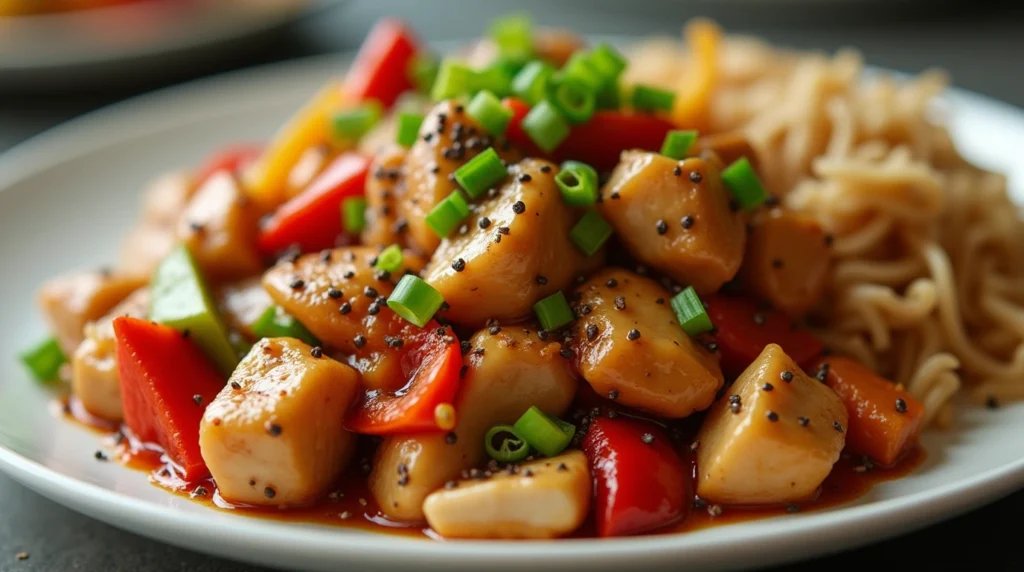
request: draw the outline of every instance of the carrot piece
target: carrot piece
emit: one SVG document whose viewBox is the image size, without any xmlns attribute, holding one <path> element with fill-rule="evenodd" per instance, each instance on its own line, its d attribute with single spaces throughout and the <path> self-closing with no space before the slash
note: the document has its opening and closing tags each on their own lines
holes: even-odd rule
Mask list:
<svg viewBox="0 0 1024 572">
<path fill-rule="evenodd" d="M 893 465 L 915 440 L 921 428 L 924 415 L 924 406 L 916 399 L 853 359 L 842 357 L 827 357 L 820 360 L 812 372 L 827 368 L 826 382 L 843 400 L 849 415 L 846 446 L 852 451 L 871 457 L 876 462 L 883 465 Z"/>
<path fill-rule="evenodd" d="M 215 366 L 192 341 L 174 328 L 130 317 L 118 317 L 114 321 L 117 360 L 126 425 L 141 441 L 158 443 L 180 468 L 185 479 L 192 482 L 209 474 L 199 448 L 199 424 L 206 407 L 224 386 L 225 381 Z"/>
</svg>

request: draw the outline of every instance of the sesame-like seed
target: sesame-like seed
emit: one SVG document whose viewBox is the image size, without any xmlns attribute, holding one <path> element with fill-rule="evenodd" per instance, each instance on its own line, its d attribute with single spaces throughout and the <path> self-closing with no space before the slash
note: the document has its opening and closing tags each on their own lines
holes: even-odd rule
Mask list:
<svg viewBox="0 0 1024 572">
<path fill-rule="evenodd" d="M 104 452 L 100 450 L 96 450 L 94 454 L 94 458 L 99 461 L 106 461 L 108 460 L 107 456 Z"/>
<path fill-rule="evenodd" d="M 497 324 L 494 324 L 490 326 L 488 331 L 491 335 L 495 335 L 501 332 L 501 326 Z"/>
<path fill-rule="evenodd" d="M 531 175 L 527 174 L 528 173 L 523 173 L 518 177 L 518 181 L 521 183 L 526 183 L 531 181 L 532 179 Z"/>
<path fill-rule="evenodd" d="M 810 421 L 809 418 L 800 416 L 802 417 L 798 417 L 798 423 L 803 427 L 804 427 L 808 426 Z"/>
<path fill-rule="evenodd" d="M 769 421 L 773 422 L 777 422 L 779 419 L 779 417 L 777 413 L 773 411 L 769 410 L 767 413 L 767 417 Z"/>
<path fill-rule="evenodd" d="M 513 205 L 513 212 L 518 215 L 524 213 L 526 209 L 526 204 L 522 201 L 516 201 Z"/>
<path fill-rule="evenodd" d="M 311 356 L 318 359 L 323 357 L 323 351 L 321 347 L 317 346 L 316 346 L 312 348 L 310 352 Z"/>
<path fill-rule="evenodd" d="M 457 272 L 461 272 L 465 270 L 466 266 L 466 262 L 463 258 L 459 258 L 452 262 L 452 268 Z"/>
<path fill-rule="evenodd" d="M 694 217 L 690 215 L 684 215 L 681 220 L 681 225 L 683 229 L 689 229 L 693 226 L 694 222 Z"/>
<path fill-rule="evenodd" d="M 267 486 L 269 487 L 265 487 L 264 493 L 265 497 L 269 499 L 273 499 L 276 495 L 276 491 L 274 488 Z"/>
<path fill-rule="evenodd" d="M 636 329 L 631 329 L 627 334 L 627 339 L 631 341 L 635 341 L 641 337 L 640 331 Z"/>
<path fill-rule="evenodd" d="M 673 170 L 673 175 L 677 177 L 682 175 L 682 168 L 678 165 L 676 165 Z"/>
<path fill-rule="evenodd" d="M 472 343 L 467 340 L 461 340 L 460 343 L 460 351 L 464 354 L 468 353 L 472 348 Z"/>
<path fill-rule="evenodd" d="M 545 276 L 541 275 L 537 275 L 535 278 L 535 282 L 539 285 L 545 285 L 548 283 L 548 279 Z"/>
<path fill-rule="evenodd" d="M 566 359 L 570 359 L 574 357 L 574 352 L 569 348 L 562 348 L 559 353 L 562 357 Z"/>
<path fill-rule="evenodd" d="M 231 381 L 230 386 L 231 384 L 232 389 L 237 391 L 241 389 L 241 385 L 236 381 Z"/>
<path fill-rule="evenodd" d="M 193 495 L 199 497 L 206 497 L 208 494 L 208 489 L 202 486 L 198 486 L 193 492 Z"/>
<path fill-rule="evenodd" d="M 343 297 L 343 291 L 333 287 L 328 290 L 327 294 L 330 298 L 335 299 L 339 299 Z"/>
<path fill-rule="evenodd" d="M 372 299 L 376 299 L 379 295 L 377 290 L 370 286 L 366 286 L 363 291 L 364 296 Z"/>
<path fill-rule="evenodd" d="M 785 371 L 781 372 L 780 376 L 783 381 L 787 383 L 791 382 L 793 380 L 794 376 L 792 372 L 788 370 L 783 370 Z"/>
<path fill-rule="evenodd" d="M 487 229 L 491 224 L 491 222 L 489 218 L 485 216 L 486 217 L 481 217 L 478 221 L 478 227 L 481 229 Z"/>
<path fill-rule="evenodd" d="M 710 341 L 705 344 L 705 349 L 710 352 L 714 353 L 718 351 L 718 346 L 717 342 L 711 341 Z"/>
<path fill-rule="evenodd" d="M 700 443 L 699 439 L 696 441 L 692 442 L 689 448 L 691 452 L 695 452 L 699 449 Z"/>
<path fill-rule="evenodd" d="M 343 278 L 347 279 L 351 279 L 355 277 L 355 272 L 351 270 L 347 270 L 343 275 Z"/>
<path fill-rule="evenodd" d="M 771 383 L 766 383 L 761 388 L 765 391 L 771 391 L 775 388 L 774 387 Z"/>
<path fill-rule="evenodd" d="M 713 517 L 718 517 L 722 515 L 723 509 L 721 505 L 715 504 L 709 506 L 707 510 L 709 515 Z"/>
<path fill-rule="evenodd" d="M 398 485 L 403 487 L 408 485 L 409 481 L 409 476 L 406 472 L 406 474 L 402 474 L 399 478 L 397 482 Z"/>
<path fill-rule="evenodd" d="M 626 302 L 625 297 L 621 296 L 617 296 L 613 302 L 615 309 L 620 310 L 626 310 Z"/>
<path fill-rule="evenodd" d="M 741 401 L 741 396 L 738 394 L 731 394 L 728 399 L 729 403 L 740 403 Z"/>
<path fill-rule="evenodd" d="M 353 342 L 356 348 L 360 349 L 365 346 L 367 340 L 365 336 L 361 334 L 359 334 L 354 337 Z"/>
<path fill-rule="evenodd" d="M 730 409 L 732 413 L 737 414 L 740 412 L 741 408 L 741 403 L 739 402 L 731 402 L 730 405 Z"/>
<path fill-rule="evenodd" d="M 586 334 L 588 341 L 593 341 L 598 334 L 598 327 L 594 324 L 588 324 L 586 327 Z"/>
<path fill-rule="evenodd" d="M 613 401 L 617 400 L 619 396 L 619 390 L 615 389 L 613 389 L 608 392 L 608 399 L 612 400 Z"/>
<path fill-rule="evenodd" d="M 641 438 L 642 442 L 649 445 L 654 443 L 655 439 L 654 435 L 650 433 L 644 433 Z"/>
<path fill-rule="evenodd" d="M 994 410 L 999 408 L 999 403 L 998 399 L 994 396 L 988 396 L 985 404 L 987 409 Z"/>
<path fill-rule="evenodd" d="M 295 290 L 304 288 L 305 284 L 304 280 L 297 278 L 296 277 L 289 285 L 290 288 Z"/>
<path fill-rule="evenodd" d="M 897 398 L 895 402 L 896 411 L 901 414 L 907 412 L 907 404 L 903 398 Z"/>
<path fill-rule="evenodd" d="M 326 263 L 330 263 L 332 256 L 332 251 L 329 249 L 323 249 L 320 254 L 320 258 L 321 262 Z"/>
<path fill-rule="evenodd" d="M 194 394 L 192 398 L 194 404 L 198 406 L 200 406 L 203 402 L 203 396 L 199 394 Z"/>
<path fill-rule="evenodd" d="M 265 425 L 265 429 L 268 434 L 275 437 L 279 436 L 282 432 L 282 428 L 279 424 L 269 421 Z"/>
<path fill-rule="evenodd" d="M 614 191 L 610 193 L 610 198 L 614 200 L 616 200 L 620 199 L 620 195 L 618 191 Z"/>
<path fill-rule="evenodd" d="M 818 370 L 815 375 L 816 379 L 824 384 L 826 382 L 829 374 L 829 363 L 823 363 Z"/>
<path fill-rule="evenodd" d="M 551 172 L 551 170 L 552 170 L 550 165 L 543 165 L 539 168 L 541 172 L 546 174 Z"/>
<path fill-rule="evenodd" d="M 352 308 L 351 304 L 348 302 L 344 302 L 339 308 L 339 313 L 343 315 L 347 314 L 351 312 Z"/>
<path fill-rule="evenodd" d="M 837 421 L 834 421 L 832 425 L 832 426 L 837 432 L 841 433 L 843 432 L 843 428 L 841 424 Z"/>
<path fill-rule="evenodd" d="M 456 432 L 448 432 L 445 437 L 446 444 L 450 445 L 454 445 L 457 441 L 458 438 Z"/>
<path fill-rule="evenodd" d="M 498 233 L 504 235 L 509 235 L 510 233 L 510 227 L 504 226 L 498 228 Z"/>
<path fill-rule="evenodd" d="M 699 183 L 703 180 L 702 174 L 698 171 L 693 171 L 689 173 L 689 180 L 694 183 Z"/>
<path fill-rule="evenodd" d="M 668 225 L 663 219 L 659 219 L 656 223 L 655 228 L 656 226 L 656 231 L 658 235 L 665 235 L 668 231 Z"/>
</svg>

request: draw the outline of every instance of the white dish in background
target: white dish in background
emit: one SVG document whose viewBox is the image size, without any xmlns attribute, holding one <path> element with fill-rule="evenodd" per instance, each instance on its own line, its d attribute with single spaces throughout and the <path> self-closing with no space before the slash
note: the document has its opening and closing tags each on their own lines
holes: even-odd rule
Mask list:
<svg viewBox="0 0 1024 572">
<path fill-rule="evenodd" d="M 235 141 L 264 139 L 326 79 L 344 68 L 341 58 L 331 57 L 244 71 L 159 92 L 91 114 L 38 137 L 0 157 L 0 265 L 8 269 L 0 313 L 0 468 L 27 486 L 67 506 L 132 532 L 191 549 L 265 565 L 322 570 L 511 570 L 584 569 L 588 570 L 730 568 L 781 563 L 869 543 L 955 515 L 1024 487 L 1024 404 L 1012 404 L 994 411 L 962 408 L 952 432 L 929 431 L 922 439 L 929 456 L 922 466 L 905 478 L 883 483 L 852 505 L 711 528 L 685 534 L 605 540 L 569 540 L 553 542 L 435 542 L 357 531 L 242 517 L 200 506 L 149 484 L 145 474 L 92 458 L 100 443 L 96 434 L 53 416 L 48 393 L 31 382 L 14 355 L 46 332 L 32 303 L 36 287 L 43 279 L 73 268 L 92 267 L 112 261 L 118 242 L 134 218 L 141 186 L 156 173 L 196 163 L 218 146 Z M 1008 172 L 1016 198 L 1024 200 L 1024 164 L 1017 153 L 1024 147 L 1024 114 L 1011 106 L 954 89 L 949 95 L 953 133 L 964 153 L 980 164 Z"/>
</svg>

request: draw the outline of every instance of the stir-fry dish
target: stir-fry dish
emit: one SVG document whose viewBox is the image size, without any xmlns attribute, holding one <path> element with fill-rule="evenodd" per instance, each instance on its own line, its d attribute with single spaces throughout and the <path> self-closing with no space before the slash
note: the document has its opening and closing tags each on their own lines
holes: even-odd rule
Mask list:
<svg viewBox="0 0 1024 572">
<path fill-rule="evenodd" d="M 337 521 L 375 522 L 446 538 L 612 537 L 675 530 L 692 519 L 720 520 L 731 514 L 783 514 L 813 508 L 855 476 L 897 474 L 919 456 L 917 436 L 928 423 L 950 421 L 949 397 L 965 382 L 997 384 L 1015 367 L 1019 333 L 962 340 L 989 320 L 959 257 L 971 247 L 948 231 L 989 217 L 1018 233 L 1021 226 L 1001 179 L 960 159 L 943 128 L 924 116 L 936 78 L 860 86 L 859 59 L 782 53 L 749 39 L 727 38 L 709 21 L 688 24 L 685 45 L 652 41 L 628 51 L 512 16 L 494 22 L 484 39 L 444 58 L 432 52 L 400 21 L 376 24 L 343 80 L 329 82 L 265 144 L 244 144 L 217 152 L 200 168 L 162 176 L 146 190 L 142 212 L 114 267 L 59 277 L 43 285 L 39 298 L 54 335 L 22 357 L 38 380 L 70 381 L 69 411 L 116 429 L 120 459 L 157 455 L 152 477 L 163 486 L 237 510 L 273 507 L 277 515 L 327 504 Z M 969 262 L 998 280 L 996 298 L 1012 305 L 1019 258 L 993 245 Z M 966 205 L 975 190 L 988 194 L 949 225 L 936 225 L 950 205 Z M 950 292 L 950 255 L 961 289 Z"/>
</svg>

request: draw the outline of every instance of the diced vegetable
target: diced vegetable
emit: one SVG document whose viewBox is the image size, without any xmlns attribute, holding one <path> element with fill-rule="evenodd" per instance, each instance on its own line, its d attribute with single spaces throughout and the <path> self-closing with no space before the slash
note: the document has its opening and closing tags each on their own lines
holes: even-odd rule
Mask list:
<svg viewBox="0 0 1024 572">
<path fill-rule="evenodd" d="M 526 65 L 514 78 L 511 86 L 512 94 L 531 105 L 535 105 L 544 99 L 547 94 L 547 85 L 555 71 L 554 67 L 548 63 L 540 60 L 534 60 Z"/>
<path fill-rule="evenodd" d="M 259 213 L 252 202 L 245 195 L 234 176 L 221 170 L 207 178 L 191 198 L 177 222 L 175 235 L 178 242 L 187 246 L 203 273 L 209 280 L 217 282 L 245 278 L 259 273 L 263 268 L 261 256 L 256 244 L 259 231 Z"/>
<path fill-rule="evenodd" d="M 342 232 L 342 221 L 338 214 L 344 199 L 364 194 L 370 159 L 355 153 L 345 153 L 328 165 L 311 183 L 307 189 L 280 207 L 264 225 L 259 237 L 260 248 L 267 254 L 273 254 L 296 244 L 304 252 L 316 251 L 334 246 L 337 238 Z"/>
<path fill-rule="evenodd" d="M 415 87 L 407 72 L 413 60 L 420 51 L 416 38 L 404 23 L 395 19 L 386 18 L 377 22 L 371 30 L 361 46 L 357 55 L 345 78 L 344 91 L 347 97 L 356 102 L 376 100 L 385 108 L 390 108 L 402 93 Z"/>
<path fill-rule="evenodd" d="M 342 200 L 342 223 L 344 232 L 351 234 L 358 234 L 365 228 L 366 220 L 367 200 L 363 197 L 349 197 Z"/>
<path fill-rule="evenodd" d="M 717 344 L 723 371 L 727 376 L 735 377 L 757 358 L 765 346 L 772 343 L 778 344 L 798 364 L 806 368 L 823 352 L 824 344 L 801 327 L 794 327 L 791 318 L 776 310 L 759 308 L 756 302 L 747 297 L 717 294 L 703 298 L 707 305 L 707 313 L 716 328 L 714 340 Z"/>
<path fill-rule="evenodd" d="M 595 482 L 595 510 L 597 533 L 601 537 L 624 536 L 642 533 L 678 522 L 686 517 L 692 499 L 690 471 L 675 452 L 669 438 L 655 425 L 637 420 L 620 417 L 614 419 L 599 417 L 592 420 L 583 445 Z"/>
<path fill-rule="evenodd" d="M 427 322 L 422 329 L 405 336 L 403 347 L 406 351 L 402 363 L 408 384 L 396 392 L 368 391 L 346 420 L 346 425 L 350 430 L 362 434 L 382 435 L 402 433 L 442 431 L 437 422 L 436 410 L 439 405 L 453 403 L 460 381 L 460 371 L 463 362 L 459 342 L 450 328 L 442 328 L 435 322 Z M 439 330 L 446 334 L 438 335 Z"/>
<path fill-rule="evenodd" d="M 863 365 L 849 358 L 838 356 L 831 356 L 820 360 L 815 367 L 808 370 L 826 382 L 844 402 L 849 418 L 846 430 L 846 443 L 849 450 L 869 457 L 877 463 L 892 466 L 913 445 L 922 426 L 924 415 L 924 405 L 905 391 L 879 376 Z"/>
<path fill-rule="evenodd" d="M 421 114 L 402 112 L 396 117 L 398 122 L 396 140 L 398 144 L 404 147 L 411 147 L 418 137 L 419 130 L 424 120 L 424 116 Z"/>
<path fill-rule="evenodd" d="M 627 67 L 628 62 L 624 56 L 615 48 L 606 42 L 600 42 L 589 51 L 588 58 L 591 65 L 602 77 L 606 86 L 613 84 Z"/>
<path fill-rule="evenodd" d="M 574 319 L 574 315 L 565 298 L 564 294 L 559 291 L 537 302 L 534 306 L 534 310 L 542 326 L 546 330 L 555 330 L 569 323 Z"/>
<path fill-rule="evenodd" d="M 440 63 L 436 57 L 431 54 L 420 52 L 414 56 L 410 62 L 407 74 L 418 92 L 425 95 L 429 95 L 439 71 Z"/>
<path fill-rule="evenodd" d="M 387 304 L 394 312 L 410 322 L 420 327 L 424 327 L 442 305 L 444 301 L 442 296 L 430 285 L 418 277 L 412 274 L 403 276 L 388 299 Z"/>
<path fill-rule="evenodd" d="M 569 136 L 571 129 L 569 124 L 554 105 L 547 101 L 543 101 L 531 109 L 522 120 L 521 128 L 536 146 L 548 153 L 553 151 Z"/>
<path fill-rule="evenodd" d="M 632 98 L 632 105 L 634 109 L 642 112 L 671 111 L 674 105 L 675 95 L 673 92 L 657 88 L 642 85 L 638 85 L 633 87 Z"/>
<path fill-rule="evenodd" d="M 575 433 L 575 426 L 563 422 L 554 420 L 535 406 L 533 406 L 524 413 L 514 425 L 515 433 L 523 438 L 530 446 L 548 457 L 552 457 L 560 453 L 570 442 Z"/>
<path fill-rule="evenodd" d="M 586 123 L 594 114 L 596 105 L 596 92 L 587 84 L 576 77 L 555 75 L 548 85 L 548 99 L 562 115 L 570 122 L 574 124 Z"/>
<path fill-rule="evenodd" d="M 661 148 L 661 154 L 673 159 L 680 160 L 684 158 L 697 139 L 698 135 L 697 131 L 691 130 L 673 130 L 667 134 Z"/>
<path fill-rule="evenodd" d="M 375 266 L 376 268 L 390 273 L 394 273 L 399 271 L 403 262 L 403 254 L 400 246 L 396 244 L 392 244 L 380 252 Z"/>
<path fill-rule="evenodd" d="M 471 198 L 479 198 L 489 189 L 501 182 L 508 174 L 506 166 L 493 148 L 488 148 L 468 161 L 454 172 L 454 176 L 457 181 Z"/>
<path fill-rule="evenodd" d="M 439 71 L 431 91 L 431 97 L 435 102 L 453 98 L 470 92 L 476 83 L 476 72 L 460 62 L 452 59 L 444 59 L 441 64 Z"/>
<path fill-rule="evenodd" d="M 490 28 L 490 36 L 503 55 L 519 59 L 526 59 L 533 53 L 533 41 L 532 26 L 529 16 L 524 14 L 516 14 L 503 17 L 493 22 Z"/>
<path fill-rule="evenodd" d="M 744 157 L 735 162 L 722 171 L 721 176 L 723 181 L 732 193 L 742 208 L 749 211 L 758 207 L 764 203 L 768 195 L 748 159 Z"/>
<path fill-rule="evenodd" d="M 590 206 L 596 203 L 599 191 L 598 186 L 599 181 L 597 172 L 587 164 L 576 161 L 567 161 L 562 164 L 559 172 L 555 178 L 556 183 L 566 204 L 573 206 Z"/>
<path fill-rule="evenodd" d="M 503 135 L 512 116 L 512 111 L 501 105 L 500 100 L 492 92 L 484 90 L 476 94 L 466 107 L 466 113 L 480 124 L 487 132 L 496 137 Z"/>
<path fill-rule="evenodd" d="M 312 346 L 319 345 L 319 341 L 297 320 L 277 305 L 271 305 L 252 325 L 253 332 L 258 336 L 264 338 L 290 337 L 298 339 Z"/>
<path fill-rule="evenodd" d="M 158 323 L 169 326 L 183 333 L 187 331 L 188 335 L 217 366 L 226 377 L 238 363 L 238 357 L 228 338 L 227 328 L 219 314 L 210 290 L 199 270 L 193 257 L 185 246 L 178 246 L 163 260 L 155 272 L 150 285 L 152 293 L 149 318 Z"/>
<path fill-rule="evenodd" d="M 612 227 L 595 211 L 588 211 L 571 230 L 570 235 L 571 240 L 583 252 L 589 256 L 597 252 L 611 236 L 613 232 Z"/>
<path fill-rule="evenodd" d="M 672 298 L 671 305 L 676 314 L 678 321 L 688 335 L 693 336 L 709 331 L 714 327 L 701 301 L 691 285 Z"/>
<path fill-rule="evenodd" d="M 485 436 L 484 441 L 485 450 L 492 459 L 502 463 L 517 463 L 529 457 L 530 445 L 513 427 L 508 425 L 496 425 L 489 430 Z"/>
<path fill-rule="evenodd" d="M 334 134 L 341 141 L 355 142 L 360 139 L 376 125 L 381 118 L 383 111 L 381 105 L 375 100 L 370 100 L 365 103 L 336 112 L 332 119 L 332 126 Z"/>
<path fill-rule="evenodd" d="M 196 188 L 200 186 L 213 174 L 221 171 L 225 171 L 235 175 L 239 174 L 243 168 L 258 159 L 263 150 L 263 144 L 250 143 L 233 145 L 220 150 L 208 158 L 202 166 L 196 170 L 194 179 Z"/>
<path fill-rule="evenodd" d="M 113 307 L 134 291 L 145 284 L 146 278 L 134 274 L 110 273 L 99 271 L 84 271 L 59 276 L 46 281 L 40 289 L 38 296 L 39 305 L 52 333 L 66 356 L 70 356 L 81 342 L 83 338 L 83 331 L 86 324 L 103 316 Z"/>
<path fill-rule="evenodd" d="M 769 344 L 729 388 L 729 396 L 719 399 L 706 416 L 696 438 L 700 445 L 697 450 L 697 494 L 710 502 L 744 505 L 780 504 L 807 500 L 813 497 L 839 457 L 844 445 L 847 414 L 839 397 L 825 385 L 809 378 L 777 344 Z"/>
<path fill-rule="evenodd" d="M 439 237 L 444 238 L 457 228 L 463 219 L 469 215 L 469 206 L 459 191 L 455 190 L 431 210 L 425 218 L 427 224 Z"/>
<path fill-rule="evenodd" d="M 36 380 L 40 382 L 54 382 L 62 365 L 68 361 L 55 337 L 50 337 L 22 353 L 20 357 L 22 361 Z"/>
<path fill-rule="evenodd" d="M 185 480 L 195 482 L 209 474 L 199 447 L 199 425 L 204 411 L 224 385 L 224 378 L 191 340 L 173 328 L 129 317 L 118 317 L 113 323 L 117 348 L 116 352 L 123 404 L 125 424 L 140 441 L 159 444 L 180 470 Z"/>
<path fill-rule="evenodd" d="M 598 91 L 606 83 L 606 78 L 590 59 L 587 53 L 578 51 L 569 58 L 559 73 L 564 77 L 571 78 L 584 84 L 593 92 Z"/>
</svg>

